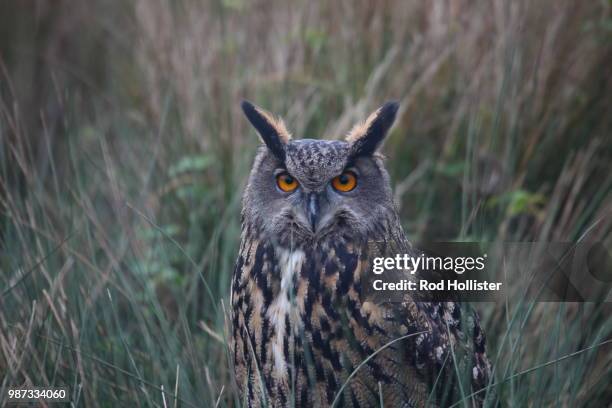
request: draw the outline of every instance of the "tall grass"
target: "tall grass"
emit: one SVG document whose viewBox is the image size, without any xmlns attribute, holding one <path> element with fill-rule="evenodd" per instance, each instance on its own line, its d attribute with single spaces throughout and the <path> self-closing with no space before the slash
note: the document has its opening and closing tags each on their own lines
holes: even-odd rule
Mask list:
<svg viewBox="0 0 612 408">
<path fill-rule="evenodd" d="M 0 3 L 0 406 L 6 400 L 6 388 L 24 384 L 69 386 L 74 406 L 236 406 L 239 402 L 232 386 L 224 332 L 230 278 L 239 237 L 240 194 L 258 141 L 239 111 L 239 99 L 246 97 L 283 116 L 296 137 L 339 137 L 386 99 L 401 101 L 398 121 L 385 148 L 403 223 L 412 239 L 599 241 L 612 246 L 612 212 L 611 11 L 609 2 L 538 1 L 368 2 L 271 2 L 163 0 L 52 2 L 30 0 Z M 524 300 L 522 282 L 510 280 L 512 295 L 505 304 L 476 304 L 488 335 L 495 376 L 491 389 L 503 405 L 599 406 L 612 401 L 612 348 L 608 345 L 589 348 L 611 338 L 610 305 L 537 303 Z"/>
</svg>

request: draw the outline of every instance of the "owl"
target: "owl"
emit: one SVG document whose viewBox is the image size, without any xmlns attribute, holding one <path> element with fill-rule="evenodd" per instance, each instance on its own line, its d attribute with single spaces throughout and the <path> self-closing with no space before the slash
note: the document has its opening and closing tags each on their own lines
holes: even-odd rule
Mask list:
<svg viewBox="0 0 612 408">
<path fill-rule="evenodd" d="M 230 355 L 241 405 L 251 407 L 330 407 L 403 407 L 446 406 L 486 386 L 489 379 L 490 366 L 485 353 L 485 338 L 475 313 L 467 319 L 459 302 L 421 301 L 407 294 L 398 302 L 375 302 L 363 297 L 365 275 L 370 273 L 374 252 L 371 242 L 387 243 L 396 252 L 409 253 L 413 250 L 401 227 L 383 157 L 379 150 L 396 117 L 398 103 L 385 104 L 352 129 L 344 140 L 293 139 L 282 120 L 246 101 L 241 105 L 244 113 L 263 141 L 257 152 L 243 197 L 241 242 L 231 284 Z M 482 392 L 467 399 L 469 405 L 480 405 Z"/>
</svg>

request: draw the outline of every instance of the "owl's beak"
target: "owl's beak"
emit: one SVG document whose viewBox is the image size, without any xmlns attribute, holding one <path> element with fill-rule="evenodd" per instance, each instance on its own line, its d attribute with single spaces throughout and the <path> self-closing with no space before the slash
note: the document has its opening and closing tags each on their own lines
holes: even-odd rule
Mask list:
<svg viewBox="0 0 612 408">
<path fill-rule="evenodd" d="M 308 218 L 312 231 L 316 231 L 316 226 L 319 218 L 320 210 L 319 195 L 313 192 L 308 194 L 307 199 L 307 212 Z"/>
</svg>

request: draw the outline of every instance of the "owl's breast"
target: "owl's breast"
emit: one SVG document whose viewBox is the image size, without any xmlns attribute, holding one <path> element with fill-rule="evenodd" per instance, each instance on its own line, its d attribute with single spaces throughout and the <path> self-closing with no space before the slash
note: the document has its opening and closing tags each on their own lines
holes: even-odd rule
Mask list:
<svg viewBox="0 0 612 408">
<path fill-rule="evenodd" d="M 373 304 L 360 302 L 360 276 L 369 261 L 358 245 L 337 241 L 309 248 L 289 249 L 261 243 L 243 252 L 244 256 L 235 273 L 233 300 L 235 358 L 239 380 L 251 387 L 254 399 L 258 398 L 257 386 L 262 383 L 253 373 L 261 373 L 267 397 L 276 406 L 285 406 L 293 400 L 297 406 L 329 406 L 353 371 L 373 353 L 388 341 L 393 329 L 384 310 Z M 368 361 L 368 368 L 360 370 L 347 390 L 343 406 L 370 406 L 378 401 L 378 392 L 375 396 L 362 384 L 389 384 L 385 389 L 400 396 L 395 388 L 413 375 L 406 375 L 406 365 L 398 360 L 404 354 L 389 350 Z"/>
<path fill-rule="evenodd" d="M 305 259 L 305 253 L 301 250 L 280 250 L 278 253 L 278 262 L 280 274 L 280 284 L 276 293 L 272 293 L 273 296 L 265 313 L 272 329 L 272 335 L 269 341 L 273 359 L 274 373 L 277 378 L 286 378 L 288 373 L 287 370 L 287 357 L 284 351 L 288 336 L 295 335 L 300 326 L 302 312 L 298 306 L 304 302 L 297 302 L 297 298 L 295 288 L 298 283 L 298 278 Z"/>
<path fill-rule="evenodd" d="M 331 354 L 330 341 L 344 336 L 334 331 L 341 323 L 343 311 L 357 313 L 359 293 L 359 256 L 352 246 L 327 245 L 322 247 L 294 249 L 275 248 L 274 252 L 276 261 L 275 274 L 268 278 L 276 281 L 266 293 L 271 297 L 264 303 L 268 305 L 262 310 L 263 318 L 268 321 L 269 332 L 266 340 L 275 378 L 289 381 L 288 360 L 294 359 L 293 354 L 303 352 L 304 340 L 313 346 L 315 355 L 319 349 L 326 349 L 326 355 L 334 360 L 332 365 L 339 369 L 341 356 Z"/>
</svg>

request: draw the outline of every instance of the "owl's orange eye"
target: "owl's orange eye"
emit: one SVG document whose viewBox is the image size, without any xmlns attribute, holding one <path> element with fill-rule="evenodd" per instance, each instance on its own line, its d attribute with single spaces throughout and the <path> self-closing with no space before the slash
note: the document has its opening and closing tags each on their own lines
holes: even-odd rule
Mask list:
<svg viewBox="0 0 612 408">
<path fill-rule="evenodd" d="M 332 179 L 332 185 L 337 191 L 344 192 L 348 192 L 352 190 L 356 187 L 357 183 L 357 176 L 352 171 L 346 171 L 339 176 Z"/>
<path fill-rule="evenodd" d="M 297 189 L 298 185 L 299 185 L 296 179 L 287 173 L 282 173 L 276 176 L 277 184 L 280 189 L 285 192 L 291 192 Z"/>
</svg>

